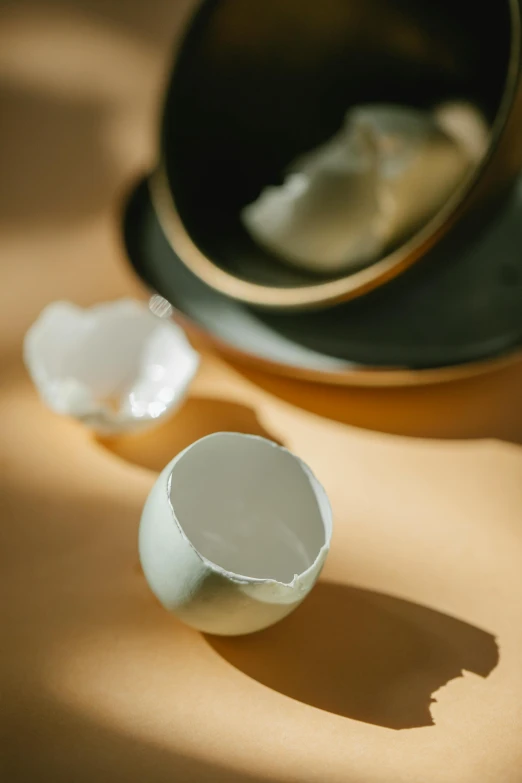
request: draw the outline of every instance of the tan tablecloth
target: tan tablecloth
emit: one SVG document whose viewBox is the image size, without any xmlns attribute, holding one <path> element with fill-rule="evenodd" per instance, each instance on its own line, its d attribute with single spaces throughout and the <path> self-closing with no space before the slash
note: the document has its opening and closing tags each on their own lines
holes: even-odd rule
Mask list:
<svg viewBox="0 0 522 783">
<path fill-rule="evenodd" d="M 119 200 L 126 187 L 153 158 L 157 109 L 174 29 L 187 4 L 98 0 L 18 2 L 0 5 L 0 275 L 0 327 L 1 681 L 0 778 L 8 783 L 164 783 L 270 783 L 521 783 L 522 774 L 522 365 L 460 385 L 405 391 L 327 390 L 240 371 L 207 354 L 187 405 L 159 433 L 99 443 L 73 423 L 52 415 L 41 406 L 20 365 L 22 333 L 48 301 L 66 297 L 83 304 L 140 291 L 125 265 L 118 234 Z M 332 497 L 336 525 L 332 551 L 320 585 L 294 615 L 267 632 L 237 640 L 212 640 L 186 628 L 157 606 L 138 568 L 136 540 L 140 509 L 157 470 L 185 444 L 211 431 L 224 429 L 263 433 L 284 443 L 311 464 Z"/>
</svg>

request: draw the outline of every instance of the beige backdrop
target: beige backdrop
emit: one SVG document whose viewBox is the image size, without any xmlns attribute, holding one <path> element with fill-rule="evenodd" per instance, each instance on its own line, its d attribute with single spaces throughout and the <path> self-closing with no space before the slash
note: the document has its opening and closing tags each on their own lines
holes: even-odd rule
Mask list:
<svg viewBox="0 0 522 783">
<path fill-rule="evenodd" d="M 22 369 L 19 352 L 24 331 L 47 302 L 62 297 L 84 304 L 141 291 L 127 269 L 119 239 L 120 203 L 126 188 L 153 160 L 157 110 L 174 30 L 188 5 L 177 1 L 21 0 L 0 4 L 0 477 L 2 586 L 0 778 L 8 783 L 271 783 L 521 783 L 522 772 L 522 365 L 459 385 L 404 391 L 328 390 L 234 369 L 207 354 L 187 404 L 159 433 L 98 443 L 74 423 L 57 418 L 41 406 Z M 294 615 L 269 631 L 237 640 L 210 639 L 186 628 L 159 608 L 146 587 L 137 562 L 136 536 L 141 506 L 158 470 L 186 443 L 221 428 L 265 434 L 281 441 L 311 465 L 332 497 L 336 525 L 332 551 L 320 585 Z"/>
</svg>

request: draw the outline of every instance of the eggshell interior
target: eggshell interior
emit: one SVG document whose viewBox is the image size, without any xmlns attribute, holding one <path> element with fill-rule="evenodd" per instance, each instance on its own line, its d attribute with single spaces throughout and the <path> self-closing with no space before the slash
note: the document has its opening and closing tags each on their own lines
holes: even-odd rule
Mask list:
<svg viewBox="0 0 522 783">
<path fill-rule="evenodd" d="M 144 426 L 171 411 L 180 403 L 198 367 L 199 357 L 189 343 L 181 328 L 169 320 L 157 318 L 142 302 L 124 299 L 95 306 L 86 311 L 68 302 L 56 302 L 48 306 L 28 331 L 24 343 L 24 357 L 26 365 L 42 397 L 51 408 L 59 413 L 77 417 L 99 432 L 110 433 Z"/>
<path fill-rule="evenodd" d="M 120 308 L 112 310 L 106 309 L 103 319 L 87 317 L 74 345 L 62 355 L 57 374 L 63 377 L 72 377 L 89 388 L 96 399 L 102 399 L 123 394 L 141 375 L 154 339 L 161 326 L 157 320 L 144 311 L 142 314 L 129 307 L 127 311 Z"/>
<path fill-rule="evenodd" d="M 303 464 L 287 451 L 266 440 L 254 437 L 246 438 L 225 432 L 194 444 L 179 460 L 172 470 L 170 482 L 170 499 L 174 513 L 187 538 L 203 557 L 228 572 L 251 578 L 272 579 L 286 584 L 313 565 L 326 539 L 323 517 L 314 488 L 311 475 Z"/>
</svg>

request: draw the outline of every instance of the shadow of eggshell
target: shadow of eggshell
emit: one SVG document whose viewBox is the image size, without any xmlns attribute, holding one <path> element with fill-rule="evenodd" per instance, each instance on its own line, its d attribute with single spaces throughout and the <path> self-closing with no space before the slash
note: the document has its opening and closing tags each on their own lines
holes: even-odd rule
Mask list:
<svg viewBox="0 0 522 783">
<path fill-rule="evenodd" d="M 196 441 L 217 432 L 234 432 L 259 436 L 283 445 L 273 433 L 266 430 L 259 420 L 254 409 L 246 405 L 234 401 L 216 398 L 191 395 L 173 415 L 160 422 L 157 427 L 150 431 L 123 434 L 118 436 L 100 439 L 101 444 L 110 451 L 126 461 L 159 473 L 172 458 Z"/>
<path fill-rule="evenodd" d="M 450 681 L 469 671 L 486 678 L 499 661 L 499 649 L 493 635 L 470 624 L 430 608 L 391 596 L 355 587 L 321 581 L 300 608 L 282 623 L 253 636 L 231 640 L 208 636 L 207 641 L 219 654 L 236 668 L 275 691 L 312 706 L 344 717 L 392 729 L 403 729 L 433 725 L 430 709 L 433 694 Z"/>
</svg>

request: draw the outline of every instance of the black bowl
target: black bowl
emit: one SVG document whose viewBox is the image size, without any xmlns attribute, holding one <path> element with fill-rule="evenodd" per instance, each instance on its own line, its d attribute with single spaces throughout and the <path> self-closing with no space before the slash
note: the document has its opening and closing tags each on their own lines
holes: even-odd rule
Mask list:
<svg viewBox="0 0 522 783">
<path fill-rule="evenodd" d="M 164 105 L 157 170 L 151 180 L 155 208 L 175 253 L 196 276 L 218 292 L 249 305 L 294 311 L 325 307 L 362 295 L 402 274 L 406 268 L 426 259 L 431 248 L 443 243 L 445 252 L 465 216 L 500 199 L 508 185 L 517 179 L 522 163 L 522 57 L 519 12 L 522 0 L 496 0 L 482 5 L 469 0 L 215 0 L 199 0 L 178 39 Z M 483 160 L 426 225 L 373 264 L 335 276 L 318 276 L 292 268 L 252 240 L 240 221 L 240 209 L 254 200 L 265 185 L 278 183 L 288 163 L 332 136 L 341 126 L 348 108 L 369 103 L 394 103 L 425 109 L 451 99 L 466 100 L 479 107 L 491 126 L 490 146 Z"/>
<path fill-rule="evenodd" d="M 362 298 L 323 311 L 283 313 L 248 307 L 210 289 L 189 271 L 176 256 L 164 235 L 151 202 L 147 181 L 143 180 L 136 188 L 127 202 L 124 224 L 124 235 L 128 256 L 136 271 L 152 290 L 158 292 L 183 314 L 233 348 L 237 348 L 235 334 L 224 336 L 223 326 L 231 314 L 248 321 L 250 329 L 259 329 L 324 357 L 363 367 L 419 370 L 484 361 L 510 354 L 522 345 L 522 179 L 518 182 L 486 227 L 481 227 L 479 213 L 472 216 L 474 241 L 470 243 L 470 230 L 464 229 L 462 242 L 456 234 L 450 251 L 428 263 L 415 266 L 394 281 Z M 249 353 L 247 332 L 241 334 L 241 352 Z M 251 353 L 257 354 L 253 339 Z"/>
</svg>

